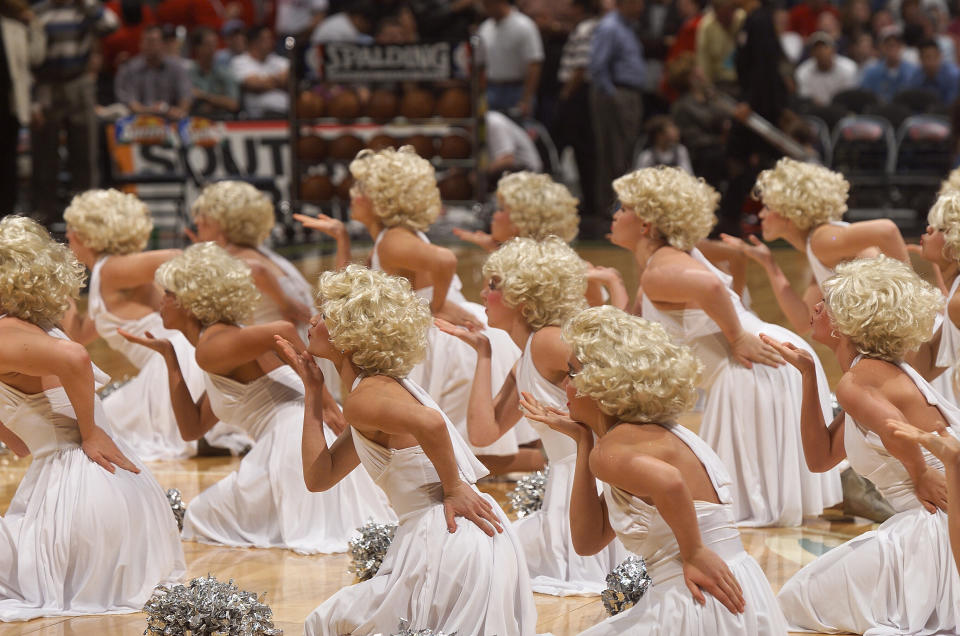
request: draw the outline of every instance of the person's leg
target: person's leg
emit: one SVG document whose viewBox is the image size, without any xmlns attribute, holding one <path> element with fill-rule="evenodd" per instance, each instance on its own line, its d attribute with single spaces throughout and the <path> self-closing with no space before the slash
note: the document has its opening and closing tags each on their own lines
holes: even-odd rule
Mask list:
<svg viewBox="0 0 960 636">
<path fill-rule="evenodd" d="M 616 109 L 620 132 L 615 154 L 614 179 L 631 171 L 634 167 L 634 157 L 638 140 L 640 136 L 643 117 L 643 94 L 639 91 L 619 88 L 616 94 Z"/>
<path fill-rule="evenodd" d="M 95 78 L 88 76 L 76 79 L 68 85 L 66 94 L 70 109 L 67 120 L 67 134 L 68 166 L 71 176 L 71 192 L 78 192 L 96 187 L 99 182 L 98 175 L 97 134 L 97 121 L 95 113 L 96 95 Z"/>
<path fill-rule="evenodd" d="M 580 179 L 581 197 L 580 209 L 584 217 L 596 217 L 597 212 L 595 207 L 597 194 L 595 167 L 597 157 L 594 131 L 593 127 L 582 123 L 591 121 L 589 88 L 583 85 L 565 103 L 565 119 L 561 124 L 566 131 L 568 143 L 572 147 Z"/>
<path fill-rule="evenodd" d="M 31 196 L 32 216 L 45 225 L 60 219 L 57 207 L 57 180 L 60 167 L 60 157 L 59 152 L 62 109 L 57 108 L 51 99 L 42 110 L 40 121 L 31 127 L 31 139 L 30 143 L 32 163 L 31 176 Z"/>
<path fill-rule="evenodd" d="M 591 94 L 591 107 L 595 141 L 596 160 L 595 167 L 595 183 L 597 189 L 595 207 L 596 218 L 600 219 L 610 216 L 613 200 L 612 181 L 615 177 L 615 161 L 616 147 L 618 143 L 617 138 L 620 134 L 614 97 L 605 94 L 597 89 L 592 89 Z"/>
<path fill-rule="evenodd" d="M 496 455 L 482 455 L 477 457 L 494 476 L 514 472 L 532 472 L 538 470 L 543 470 L 546 466 L 546 461 L 542 452 L 536 448 L 520 448 L 516 454 L 503 456 Z"/>
</svg>

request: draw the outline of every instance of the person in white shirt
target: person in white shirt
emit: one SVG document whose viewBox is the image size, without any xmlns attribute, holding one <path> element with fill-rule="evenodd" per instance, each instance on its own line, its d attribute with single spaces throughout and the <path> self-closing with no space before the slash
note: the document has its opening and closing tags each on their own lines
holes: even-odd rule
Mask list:
<svg viewBox="0 0 960 636">
<path fill-rule="evenodd" d="M 853 60 L 837 54 L 833 38 L 827 33 L 821 31 L 812 34 L 809 40 L 811 56 L 798 66 L 795 75 L 798 93 L 802 97 L 811 99 L 818 105 L 828 105 L 838 92 L 857 87 L 858 71 L 857 65 Z"/>
<path fill-rule="evenodd" d="M 534 143 L 524 129 L 502 113 L 490 110 L 486 115 L 487 141 L 490 163 L 487 170 L 491 176 L 498 176 L 507 171 L 516 171 L 525 170 L 533 172 L 543 172 L 543 163 Z"/>
<path fill-rule="evenodd" d="M 231 64 L 231 70 L 244 89 L 243 108 L 251 118 L 285 117 L 289 109 L 289 97 L 286 88 L 289 69 L 289 60 L 272 52 L 275 47 L 275 36 L 269 28 L 261 26 L 251 29 L 248 36 L 249 47 L 247 52 L 236 57 Z"/>
<path fill-rule="evenodd" d="M 311 44 L 339 42 L 347 42 L 361 44 L 368 44 L 373 43 L 372 33 L 376 22 L 376 7 L 374 3 L 368 0 L 352 0 L 344 11 L 331 15 L 318 24 L 311 34 Z"/>
<path fill-rule="evenodd" d="M 534 110 L 534 100 L 539 82 L 544 55 L 542 40 L 538 29 L 533 20 L 514 8 L 509 0 L 484 0 L 483 5 L 488 17 L 479 27 L 478 34 L 482 42 L 486 62 L 487 98 L 489 109 L 507 112 L 515 108 L 522 117 L 530 116 Z"/>
<path fill-rule="evenodd" d="M 329 6 L 328 0 L 276 0 L 276 17 L 275 28 L 280 37 L 290 36 L 299 37 L 312 33 L 324 18 Z"/>
<path fill-rule="evenodd" d="M 651 118 L 646 125 L 646 131 L 651 142 L 650 146 L 641 152 L 637 158 L 635 169 L 648 168 L 658 166 L 670 166 L 679 168 L 690 174 L 694 174 L 688 150 L 680 141 L 680 134 L 679 129 L 669 116 L 659 115 Z"/>
</svg>

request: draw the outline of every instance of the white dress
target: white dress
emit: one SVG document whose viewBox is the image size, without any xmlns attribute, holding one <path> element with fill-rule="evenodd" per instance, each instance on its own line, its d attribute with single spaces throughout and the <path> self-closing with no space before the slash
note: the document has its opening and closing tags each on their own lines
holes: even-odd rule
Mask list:
<svg viewBox="0 0 960 636">
<path fill-rule="evenodd" d="M 946 398 L 953 406 L 960 406 L 960 398 L 957 394 L 955 387 L 954 379 L 960 367 L 960 330 L 949 317 L 947 306 L 945 306 L 937 322 L 941 331 L 940 343 L 935 362 L 936 366 L 946 369 L 930 383 L 937 392 Z M 956 277 L 946 298 L 947 304 L 960 288 L 960 276 Z"/>
<path fill-rule="evenodd" d="M 253 448 L 242 460 L 237 470 L 198 495 L 187 507 L 182 535 L 184 539 L 239 547 L 286 548 L 302 554 L 345 552 L 349 539 L 358 527 L 371 520 L 388 524 L 396 519 L 385 498 L 364 471 L 355 471 L 332 489 L 318 493 L 309 493 L 304 482 L 301 446 L 304 406 L 304 390 L 301 379 L 285 364 L 247 384 L 227 377 L 205 373 L 207 393 L 213 412 L 222 420 L 243 428 L 255 441 Z M 324 424 L 326 442 L 331 445 L 337 436 Z"/>
<path fill-rule="evenodd" d="M 186 386 L 195 402 L 203 393 L 203 373 L 195 361 L 193 347 L 179 331 L 166 329 L 159 314 L 155 311 L 137 320 L 121 318 L 109 311 L 100 292 L 100 271 L 110 256 L 101 256 L 92 269 L 89 287 L 88 316 L 93 321 L 98 333 L 110 347 L 124 355 L 139 371 L 136 375 L 103 399 L 104 410 L 116 433 L 145 461 L 179 459 L 196 455 L 197 443 L 182 440 L 177 424 L 169 391 L 166 363 L 161 355 L 148 348 L 130 342 L 118 333 L 118 329 L 123 329 L 137 336 L 144 336 L 148 331 L 158 338 L 169 340 L 174 348 Z M 228 448 L 237 453 L 252 443 L 241 431 L 219 423 L 205 436 L 211 444 Z"/>
<path fill-rule="evenodd" d="M 820 474 L 807 469 L 803 454 L 800 423 L 802 398 L 802 377 L 794 367 L 785 363 L 777 368 L 756 363 L 749 369 L 739 364 L 732 356 L 729 344 L 714 321 L 703 310 L 693 309 L 664 311 L 643 296 L 643 317 L 660 322 L 681 343 L 691 346 L 706 368 L 699 384 L 706 393 L 700 435 L 723 460 L 733 478 L 734 508 L 738 524 L 746 526 L 800 526 L 803 517 L 819 515 L 825 506 L 836 504 L 842 497 L 839 469 Z M 812 354 L 816 363 L 821 405 L 826 422 L 833 421 L 827 380 L 818 358 L 808 343 L 792 331 L 763 321 L 743 307 L 737 295 L 729 288 L 730 277 L 716 268 L 695 249 L 689 254 L 725 282 L 743 329 L 754 335 L 764 333 L 780 341 L 788 341 Z"/>
<path fill-rule="evenodd" d="M 184 557 L 175 520 L 163 490 L 123 439 L 113 434 L 99 397 L 95 398 L 95 423 L 113 438 L 118 447 L 141 471 L 138 475 L 118 468 L 113 475 L 83 454 L 75 412 L 62 386 L 29 395 L 0 382 L 0 420 L 28 446 L 33 458 L 0 524 L 0 621 L 30 620 L 37 617 L 139 612 L 157 584 L 177 582 L 185 572 Z M 98 387 L 109 378 L 93 366 Z M 49 335 L 66 339 L 60 330 L 51 330 Z"/>
<path fill-rule="evenodd" d="M 948 517 L 945 512 L 928 513 L 916 498 L 912 482 L 902 464 L 889 454 L 876 434 L 863 429 L 847 414 L 844 425 L 844 441 L 847 457 L 853 469 L 873 482 L 897 513 L 875 530 L 863 534 L 828 552 L 803 568 L 783 586 L 778 598 L 788 621 L 799 629 L 832 633 L 848 631 L 872 636 L 902 634 L 957 634 L 960 629 L 960 581 L 949 543 Z M 937 407 L 955 437 L 960 437 L 960 410 L 948 403 L 908 365 L 901 363 L 900 367 L 914 382 L 929 404 Z M 941 471 L 944 467 L 935 456 L 922 449 L 927 465 Z"/>
<path fill-rule="evenodd" d="M 732 503 L 733 492 L 729 475 L 717 455 L 692 432 L 675 423 L 664 426 L 680 438 L 701 461 L 713 485 L 720 503 L 693 501 L 703 544 L 723 559 L 741 586 L 745 601 L 745 613 L 733 614 L 711 595 L 705 592 L 706 604 L 702 605 L 695 601 L 685 583 L 679 549 L 674 533 L 655 507 L 628 493 L 605 483 L 604 492 L 611 526 L 628 550 L 644 557 L 652 585 L 636 605 L 583 632 L 580 636 L 754 636 L 785 635 L 788 627 L 760 565 L 744 550 L 736 524 Z"/>
<path fill-rule="evenodd" d="M 550 471 L 545 485 L 542 508 L 528 516 L 514 522 L 514 529 L 522 545 L 535 592 L 553 595 L 598 595 L 606 588 L 605 577 L 629 555 L 617 538 L 595 556 L 579 556 L 572 545 L 570 523 L 570 502 L 577 452 L 576 441 L 539 423 L 530 421 L 531 426 L 539 433 L 549 464 Z M 531 351 L 532 334 L 516 367 L 517 390 L 530 394 L 541 403 L 562 409 L 566 403 L 565 391 L 545 379 L 536 368 Z"/>
<path fill-rule="evenodd" d="M 451 420 L 465 440 L 469 439 L 466 420 L 472 382 L 476 372 L 476 351 L 458 338 L 449 335 L 432 326 L 429 331 L 426 358 L 410 372 L 410 379 L 423 388 L 439 405 L 441 409 Z M 520 350 L 504 330 L 488 327 L 484 306 L 466 300 L 462 293 L 462 282 L 455 274 L 447 295 L 448 300 L 465 308 L 484 326 L 483 332 L 490 341 L 492 353 L 491 360 L 491 387 L 495 397 L 520 355 Z M 508 431 L 490 446 L 472 448 L 477 455 L 507 456 L 517 454 L 519 444 L 537 440 L 530 426 L 524 423 Z M 382 271 L 377 250 L 385 232 L 381 232 L 377 237 L 371 259 L 371 269 Z M 416 294 L 428 302 L 432 300 L 433 286 L 415 290 Z M 430 240 L 421 231 L 416 235 L 428 244 Z"/>
<path fill-rule="evenodd" d="M 456 533 L 447 532 L 440 481 L 435 468 L 419 446 L 402 449 L 384 448 L 352 429 L 354 443 L 362 465 L 386 493 L 399 518 L 399 527 L 375 577 L 339 590 L 306 617 L 305 636 L 362 636 L 394 633 L 401 618 L 409 619 L 412 629 L 424 629 L 469 635 L 529 636 L 535 633 L 536 609 L 521 545 L 500 507 L 490 495 L 481 495 L 492 505 L 504 529 L 492 538 L 471 522 L 458 516 Z M 444 415 L 461 478 L 471 484 L 487 473 L 448 419 Z M 440 411 L 435 402 L 411 380 L 403 380 L 402 385 L 424 406 Z"/>
</svg>

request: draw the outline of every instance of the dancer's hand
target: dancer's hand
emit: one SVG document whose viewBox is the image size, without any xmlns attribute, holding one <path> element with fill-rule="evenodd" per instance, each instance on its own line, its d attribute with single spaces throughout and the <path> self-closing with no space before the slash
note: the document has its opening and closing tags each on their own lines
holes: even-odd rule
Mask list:
<svg viewBox="0 0 960 636">
<path fill-rule="evenodd" d="M 570 437 L 575 441 L 579 441 L 585 433 L 591 433 L 590 429 L 583 424 L 572 419 L 567 412 L 548 406 L 544 406 L 531 395 L 525 392 L 521 392 L 520 399 L 520 406 L 526 417 L 531 420 L 539 422 L 558 432 Z"/>
<path fill-rule="evenodd" d="M 916 496 L 927 511 L 931 513 L 935 513 L 937 509 L 943 510 L 945 513 L 948 509 L 947 498 L 947 488 L 945 474 L 930 467 L 926 467 L 917 480 L 914 486 Z"/>
<path fill-rule="evenodd" d="M 710 593 L 733 614 L 744 613 L 745 603 L 742 590 L 737 580 L 725 562 L 713 551 L 705 547 L 700 547 L 690 558 L 683 561 L 683 572 L 685 583 L 696 601 L 702 605 L 707 603 L 702 591 Z"/>
<path fill-rule="evenodd" d="M 722 241 L 729 246 L 737 249 L 744 255 L 763 266 L 771 265 L 774 261 L 769 247 L 765 244 L 755 235 L 748 236 L 749 244 L 740 238 L 725 234 L 721 234 Z"/>
<path fill-rule="evenodd" d="M 143 346 L 165 356 L 174 353 L 174 348 L 171 342 L 167 339 L 161 338 L 157 338 L 149 331 L 145 332 L 144 336 L 137 336 L 121 328 L 117 333 L 132 343 Z"/>
<path fill-rule="evenodd" d="M 780 342 L 764 334 L 760 334 L 760 338 L 762 342 L 774 348 L 786 362 L 795 367 L 803 375 L 816 373 L 816 366 L 814 358 L 808 351 L 799 348 L 789 342 Z"/>
<path fill-rule="evenodd" d="M 291 342 L 279 335 L 274 335 L 276 350 L 281 359 L 289 365 L 300 377 L 306 387 L 318 391 L 322 390 L 325 379 L 312 354 L 305 351 L 298 353 Z"/>
<path fill-rule="evenodd" d="M 476 318 L 473 314 L 458 304 L 448 301 L 446 301 L 438 312 L 434 314 L 435 318 L 439 318 L 455 325 L 473 329 L 480 329 L 484 327 Z"/>
<path fill-rule="evenodd" d="M 476 245 L 488 252 L 493 252 L 499 247 L 498 243 L 494 240 L 491 234 L 481 231 L 472 231 L 459 228 L 453 228 L 452 233 L 463 241 Z"/>
<path fill-rule="evenodd" d="M 748 369 L 752 368 L 754 362 L 773 367 L 779 367 L 783 361 L 776 349 L 762 341 L 757 337 L 745 331 L 741 332 L 730 344 L 734 358 L 742 365 Z"/>
<path fill-rule="evenodd" d="M 478 352 L 484 351 L 489 352 L 490 348 L 489 340 L 485 334 L 477 328 L 462 327 L 453 324 L 441 318 L 435 318 L 434 324 L 443 332 L 458 338 Z"/>
<path fill-rule="evenodd" d="M 946 428 L 942 428 L 935 432 L 926 432 L 906 422 L 894 419 L 887 419 L 886 424 L 893 429 L 893 434 L 898 438 L 920 444 L 937 457 L 946 465 L 960 465 L 960 442 L 948 432 Z"/>
<path fill-rule="evenodd" d="M 335 239 L 341 238 L 346 235 L 346 229 L 344 223 L 323 213 L 319 213 L 316 218 L 302 214 L 293 214 L 293 218 L 298 221 L 306 228 L 316 230 Z"/>
<path fill-rule="evenodd" d="M 460 516 L 470 520 L 489 536 L 493 537 L 497 533 L 502 533 L 502 526 L 494 511 L 493 506 L 476 491 L 472 486 L 460 480 L 456 486 L 448 492 L 445 490 L 443 499 L 444 511 L 448 532 L 455 533 L 457 528 L 455 517 Z"/>
<path fill-rule="evenodd" d="M 98 426 L 94 426 L 91 433 L 82 440 L 81 448 L 87 457 L 111 473 L 115 473 L 115 466 L 133 473 L 139 473 L 140 469 L 129 460 L 119 449 L 111 438 Z"/>
</svg>

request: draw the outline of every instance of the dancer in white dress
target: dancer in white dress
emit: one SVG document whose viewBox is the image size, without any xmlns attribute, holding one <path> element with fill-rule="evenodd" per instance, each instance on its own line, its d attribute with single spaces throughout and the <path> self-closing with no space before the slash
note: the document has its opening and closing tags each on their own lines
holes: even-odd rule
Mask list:
<svg viewBox="0 0 960 636">
<path fill-rule="evenodd" d="M 847 458 L 853 468 L 874 482 L 897 512 L 876 530 L 859 536 L 816 559 L 785 583 L 779 594 L 780 605 L 792 626 L 819 632 L 851 632 L 869 634 L 955 634 L 960 626 L 960 579 L 950 549 L 946 486 L 942 463 L 915 442 L 896 436 L 891 420 L 907 421 L 927 432 L 944 430 L 954 437 L 960 436 L 960 410 L 948 403 L 902 359 L 904 354 L 926 340 L 943 301 L 941 294 L 901 262 L 882 256 L 838 265 L 836 276 L 824 282 L 825 304 L 818 307 L 813 326 L 815 339 L 832 346 L 845 372 L 837 388 L 837 398 L 845 412 L 827 428 L 814 400 L 816 381 L 810 356 L 789 345 L 778 345 L 785 357 L 803 371 L 806 396 L 804 411 L 804 454 L 811 469 L 826 470 Z"/>
<path fill-rule="evenodd" d="M 130 343 L 117 332 L 121 329 L 140 336 L 148 332 L 170 340 L 180 361 L 188 388 L 197 399 L 203 391 L 203 375 L 193 360 L 193 348 L 180 333 L 164 329 L 158 311 L 162 292 L 153 281 L 156 268 L 180 252 L 172 249 L 144 251 L 153 226 L 149 210 L 136 196 L 113 190 L 90 190 L 74 197 L 64 213 L 70 247 L 79 260 L 90 269 L 89 298 L 86 318 L 71 309 L 63 324 L 73 339 L 86 345 L 100 335 L 111 348 L 123 354 L 138 371 L 137 375 L 103 399 L 104 408 L 115 432 L 144 460 L 177 459 L 197 454 L 197 442 L 185 442 L 179 434 L 167 390 L 166 366 L 162 358 L 151 351 Z M 206 440 L 238 452 L 249 445 L 249 439 L 220 424 Z"/>
<path fill-rule="evenodd" d="M 456 325 L 483 328 L 492 345 L 492 385 L 494 392 L 500 388 L 521 352 L 505 331 L 487 327 L 483 306 L 464 299 L 461 280 L 456 275 L 457 257 L 448 249 L 430 244 L 424 232 L 439 215 L 441 202 L 432 164 L 418 156 L 411 146 L 399 150 L 361 151 L 349 167 L 356 181 L 351 191 L 351 217 L 365 226 L 375 241 L 370 268 L 407 278 L 418 295 L 427 300 L 434 315 Z M 431 327 L 425 360 L 414 368 L 409 377 L 432 396 L 466 439 L 466 411 L 476 358 L 474 350 L 456 338 Z M 519 449 L 518 444 L 532 440 L 518 440 L 512 429 L 488 446 L 473 448 L 478 457 L 494 472 L 527 471 L 541 469 L 545 464 L 539 449 Z"/>
<path fill-rule="evenodd" d="M 804 516 L 821 514 L 823 508 L 839 502 L 842 495 L 838 471 L 813 475 L 803 461 L 800 432 L 801 378 L 795 369 L 785 364 L 774 349 L 760 341 L 757 334 L 764 333 L 792 342 L 812 353 L 810 345 L 789 330 L 762 321 L 744 307 L 731 289 L 728 276 L 714 267 L 692 246 L 709 232 L 716 221 L 713 211 L 719 196 L 708 184 L 674 168 L 652 168 L 635 171 L 613 182 L 623 207 L 614 216 L 611 239 L 614 244 L 632 251 L 641 273 L 641 300 L 643 317 L 662 323 L 675 338 L 691 347 L 707 368 L 698 386 L 707 392 L 700 435 L 725 463 L 733 479 L 735 516 L 739 524 L 753 526 L 799 526 Z M 817 361 L 817 372 L 822 381 L 819 398 L 826 418 L 832 409 L 824 372 Z"/>
<path fill-rule="evenodd" d="M 26 218 L 9 216 L 0 221 L 0 422 L 0 439 L 19 455 L 34 455 L 0 525 L 0 621 L 28 620 L 36 617 L 139 612 L 157 584 L 177 581 L 186 568 L 176 525 L 164 492 L 132 451 L 113 432 L 94 389 L 108 378 L 92 364 L 83 345 L 68 340 L 55 326 L 82 285 L 85 271 L 66 247 L 55 243 L 41 226 Z"/>
<path fill-rule="evenodd" d="M 360 463 L 386 493 L 399 517 L 399 526 L 378 572 L 369 580 L 341 589 L 308 616 L 304 632 L 309 636 L 369 635 L 393 631 L 402 617 L 410 620 L 412 628 L 467 634 L 533 635 L 535 629 L 536 611 L 522 549 L 505 516 L 491 496 L 481 495 L 472 484 L 486 473 L 466 443 L 430 397 L 405 376 L 424 354 L 432 315 L 403 279 L 353 265 L 340 272 L 322 274 L 319 283 L 320 312 L 311 327 L 309 349 L 297 355 L 290 343 L 277 339 L 287 358 L 304 379 L 308 393 L 304 429 L 304 477 L 312 490 L 327 490 L 354 473 Z M 325 357 L 336 365 L 345 383 L 354 387 L 343 403 L 349 427 L 331 446 L 316 431 L 322 422 L 317 394 L 323 387 L 323 377 L 314 363 L 313 354 Z M 468 522 L 456 522 L 456 514 L 467 517 Z"/>
<path fill-rule="evenodd" d="M 538 242 L 528 238 L 511 239 L 488 258 L 482 270 L 487 284 L 482 294 L 490 324 L 506 331 L 523 350 L 522 356 L 495 397 L 490 399 L 490 344 L 482 333 L 440 323 L 441 329 L 462 339 L 477 351 L 478 360 L 471 393 L 467 423 L 472 443 L 482 445 L 497 437 L 521 420 L 519 397 L 521 392 L 530 394 L 546 405 L 560 409 L 567 401 L 561 384 L 566 377 L 570 350 L 559 334 L 562 322 L 585 307 L 586 274 L 587 264 L 558 237 L 550 237 Z M 599 594 L 606 588 L 605 576 L 628 555 L 618 540 L 595 555 L 580 557 L 572 545 L 569 513 L 577 446 L 568 437 L 534 421 L 533 426 L 543 442 L 550 470 L 545 487 L 541 509 L 514 523 L 514 528 L 521 541 L 535 592 L 555 595 Z"/>
<path fill-rule="evenodd" d="M 182 535 L 184 539 L 239 547 L 288 548 L 304 554 L 343 552 L 356 529 L 368 521 L 389 522 L 396 518 L 368 476 L 360 470 L 328 493 L 310 493 L 305 485 L 300 450 L 304 403 L 304 388 L 297 375 L 273 353 L 275 334 L 300 342 L 293 323 L 282 321 L 247 327 L 239 326 L 259 299 L 248 266 L 211 242 L 192 246 L 157 270 L 157 282 L 166 290 L 161 310 L 165 326 L 180 331 L 196 348 L 196 360 L 205 373 L 206 391 L 198 402 L 185 390 L 177 360 L 169 343 L 147 337 L 130 339 L 160 352 L 168 364 L 171 397 L 184 439 L 198 438 L 217 419 L 245 429 L 255 441 L 252 451 L 244 457 L 236 471 L 198 495 L 187 507 Z M 322 391 L 325 432 L 332 441 L 344 425 L 341 413 L 329 393 Z"/>
<path fill-rule="evenodd" d="M 702 367 L 689 348 L 672 342 L 663 327 L 609 306 L 586 309 L 564 324 L 563 337 L 571 347 L 569 379 L 565 384 L 570 414 L 541 404 L 527 393 L 521 401 L 529 416 L 570 437 L 578 446 L 570 515 L 574 543 L 581 555 L 595 553 L 617 537 L 633 552 L 644 557 L 653 584 L 634 606 L 581 633 L 590 636 L 634 635 L 733 636 L 785 635 L 787 626 L 759 564 L 744 550 L 734 518 L 732 485 L 721 460 L 695 434 L 672 421 L 696 400 L 695 379 Z M 605 482 L 602 496 L 597 493 L 594 477 Z"/>
</svg>

